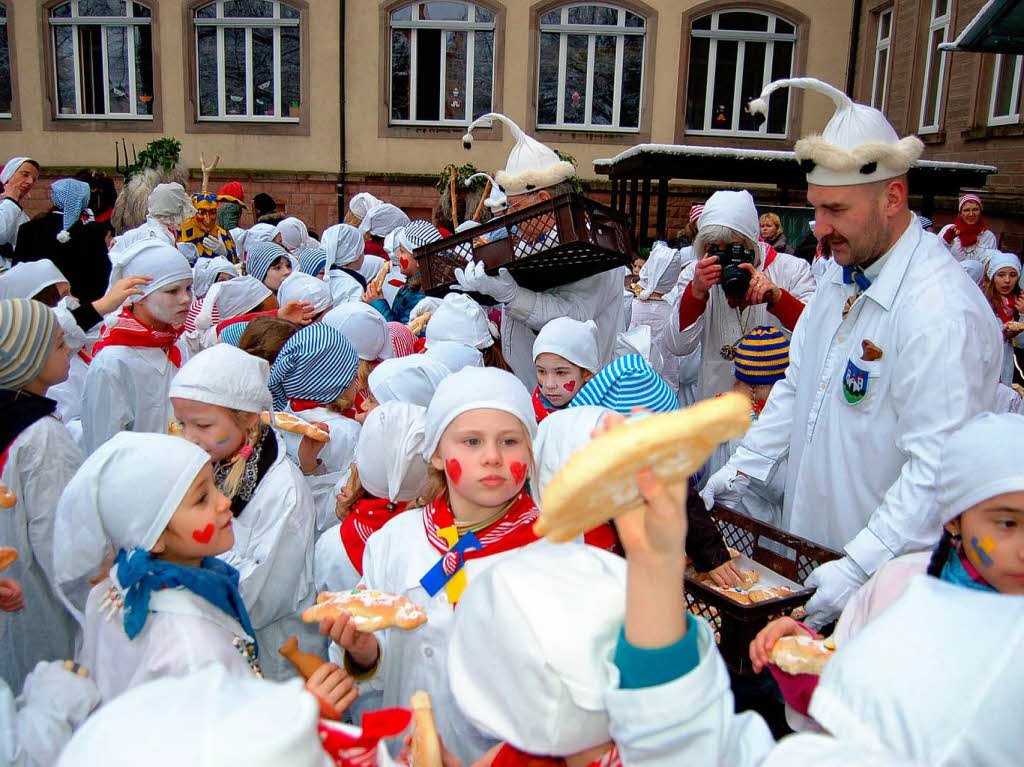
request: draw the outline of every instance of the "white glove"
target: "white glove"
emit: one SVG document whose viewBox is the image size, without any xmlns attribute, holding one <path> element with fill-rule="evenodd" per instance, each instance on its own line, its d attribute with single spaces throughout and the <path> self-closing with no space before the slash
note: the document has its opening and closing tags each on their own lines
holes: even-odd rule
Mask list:
<svg viewBox="0 0 1024 767">
<path fill-rule="evenodd" d="M 485 265 L 481 262 L 469 261 L 465 270 L 458 267 L 455 271 L 455 276 L 458 283 L 457 289 L 469 292 L 475 292 L 490 296 L 500 303 L 508 304 L 514 299 L 520 288 L 506 268 L 500 269 L 497 278 L 485 274 Z"/>
<path fill-rule="evenodd" d="M 728 495 L 733 502 L 738 502 L 748 488 L 750 480 L 746 475 L 739 474 L 736 470 L 726 464 L 709 478 L 704 488 L 700 493 L 700 497 L 704 502 L 706 509 L 710 511 L 713 507 L 716 501 L 721 501 Z"/>
<path fill-rule="evenodd" d="M 822 564 L 811 573 L 805 581 L 805 585 L 818 589 L 806 604 L 807 617 L 804 622 L 816 630 L 829 623 L 839 615 L 852 595 L 868 580 L 868 575 L 848 556 Z"/>
<path fill-rule="evenodd" d="M 399 291 L 405 286 L 407 279 L 398 269 L 393 269 L 388 275 L 382 287 L 382 293 L 384 298 L 388 304 L 389 308 L 393 308 L 394 301 Z"/>
<path fill-rule="evenodd" d="M 229 254 L 226 246 L 219 237 L 211 236 L 207 235 L 203 240 L 204 247 L 219 256 L 225 257 Z"/>
<path fill-rule="evenodd" d="M 414 307 L 410 313 L 410 321 L 414 320 L 423 314 L 428 312 L 432 313 L 444 302 L 440 299 L 435 297 L 425 297 Z"/>
</svg>

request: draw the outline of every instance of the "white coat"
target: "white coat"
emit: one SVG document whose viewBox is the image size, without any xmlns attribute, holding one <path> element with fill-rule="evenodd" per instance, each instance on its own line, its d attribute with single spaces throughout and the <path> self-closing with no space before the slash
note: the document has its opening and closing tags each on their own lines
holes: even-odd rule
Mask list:
<svg viewBox="0 0 1024 767">
<path fill-rule="evenodd" d="M 53 584 L 55 551 L 53 535 L 56 506 L 62 492 L 83 461 L 82 453 L 58 418 L 47 416 L 30 425 L 11 443 L 1 479 L 17 497 L 15 507 L 0 512 L 0 545 L 16 548 L 20 557 L 0 577 L 17 579 L 22 589 L 25 605 L 22 610 L 4 614 L 0 621 L 0 676 L 15 689 L 20 689 L 26 676 L 39 661 L 69 658 L 73 655 L 77 624 L 58 598 Z"/>
<path fill-rule="evenodd" d="M 377 277 L 386 259 L 379 256 L 371 254 L 367 254 L 363 256 L 363 261 L 360 267 L 356 270 L 366 279 L 368 283 Z"/>
<path fill-rule="evenodd" d="M 735 344 L 745 332 L 759 326 L 779 327 L 788 336 L 789 332 L 765 304 L 750 306 L 740 312 L 729 306 L 724 292 L 719 284 L 711 288 L 704 313 L 688 328 L 679 328 L 679 313 L 683 292 L 694 276 L 697 262 L 693 261 L 683 268 L 679 284 L 680 289 L 673 304 L 666 339 L 669 350 L 680 356 L 692 354 L 699 346 L 703 349 L 698 386 L 698 399 L 706 399 L 731 389 L 734 382 L 734 362 L 723 358 L 720 351 L 723 346 Z M 806 304 L 814 293 L 816 286 L 808 264 L 803 260 L 787 254 L 778 254 L 763 272 L 773 283 Z"/>
<path fill-rule="evenodd" d="M 314 584 L 316 591 L 342 591 L 354 589 L 358 584 L 362 576 L 353 564 L 340 536 L 340 522 L 328 528 L 318 537 L 315 545 L 314 562 Z"/>
<path fill-rule="evenodd" d="M 951 243 L 947 243 L 944 238 L 947 231 L 954 227 L 953 223 L 943 227 L 938 234 L 939 239 L 947 248 L 957 262 L 968 260 L 975 260 L 982 261 L 986 250 L 998 248 L 997 238 L 991 230 L 986 229 L 979 234 L 977 242 L 973 245 L 967 248 L 962 245 L 959 236 L 955 237 Z"/>
<path fill-rule="evenodd" d="M 85 452 L 90 453 L 119 431 L 167 433 L 168 421 L 173 412 L 168 395 L 171 381 L 178 370 L 161 349 L 120 346 L 104 347 L 93 359 L 85 379 L 82 404 L 82 421 Z"/>
<path fill-rule="evenodd" d="M 667 341 L 668 329 L 671 324 L 671 314 L 674 308 L 665 298 L 654 299 L 643 301 L 635 297 L 631 303 L 632 308 L 630 317 L 629 328 L 644 325 L 650 327 L 653 347 L 659 350 L 664 361 L 662 369 L 656 370 L 674 392 L 678 394 L 679 384 L 679 367 L 680 357 L 672 352 Z"/>
<path fill-rule="evenodd" d="M 75 354 L 71 356 L 69 372 L 67 380 L 48 389 L 46 395 L 57 402 L 57 411 L 61 420 L 80 446 L 82 445 L 82 428 L 81 419 L 85 380 L 89 366 L 82 358 Z"/>
<path fill-rule="evenodd" d="M 324 656 L 327 642 L 320 636 L 315 625 L 304 624 L 299 617 L 302 611 L 316 601 L 313 583 L 313 559 L 315 512 L 311 494 L 298 468 L 288 459 L 284 443 L 277 435 L 278 457 L 258 484 L 254 494 L 233 524 L 235 542 L 231 549 L 219 557 L 240 571 L 239 588 L 259 644 L 264 676 L 270 679 L 281 680 L 295 676 L 294 668 L 276 651 L 293 634 L 297 635 L 303 650 Z"/>
<path fill-rule="evenodd" d="M 114 566 L 109 577 L 93 588 L 89 595 L 85 612 L 84 640 L 78 662 L 90 670 L 105 703 L 129 689 L 147 681 L 167 676 L 183 676 L 214 662 L 222 664 L 232 675 L 251 678 L 255 673 L 247 658 L 244 645 L 236 646 L 235 640 L 252 641 L 237 620 L 203 598 L 182 587 L 155 591 L 150 594 L 150 613 L 142 630 L 133 640 L 124 631 L 123 612 L 115 609 L 108 620 L 109 605 L 104 604 L 110 589 L 120 590 Z M 260 647 L 261 658 L 269 653 Z M 270 654 L 277 655 L 275 647 Z"/>
<path fill-rule="evenodd" d="M 110 255 L 113 256 L 126 250 L 132 245 L 142 240 L 149 239 L 155 239 L 166 243 L 172 246 L 176 245 L 176 238 L 173 232 L 161 222 L 151 217 L 147 217 L 141 225 L 126 231 L 116 237 L 111 246 Z"/>
<path fill-rule="evenodd" d="M 941 450 L 947 436 L 976 414 L 991 409 L 1002 356 L 1001 340 L 986 300 L 937 239 L 912 222 L 880 264 L 880 271 L 843 320 L 842 309 L 855 287 L 843 283 L 841 267 L 833 262 L 795 328 L 786 378 L 776 384 L 762 414 L 744 438 L 727 465 L 765 483 L 788 455 L 783 523 L 785 530 L 847 553 L 868 576 L 889 559 L 909 551 L 930 548 L 939 537 L 934 488 Z M 863 361 L 862 341 L 872 341 L 882 352 L 881 359 Z"/>
<path fill-rule="evenodd" d="M 520 287 L 514 299 L 503 308 L 501 330 L 502 353 L 512 370 L 530 391 L 536 388 L 537 380 L 532 351 L 537 332 L 550 320 L 565 316 L 583 322 L 593 319 L 597 325 L 599 361 L 602 368 L 613 360 L 616 338 L 625 329 L 625 312 L 623 298 L 623 283 L 625 272 L 624 266 L 546 291 L 536 292 Z"/>
<path fill-rule="evenodd" d="M 21 225 L 30 220 L 18 203 L 10 199 L 5 198 L 0 201 L 0 245 L 9 244 L 12 250 L 16 247 L 18 231 Z M 9 259 L 0 259 L 3 267 L 10 267 Z"/>
<path fill-rule="evenodd" d="M 344 303 L 352 301 L 361 301 L 364 291 L 362 287 L 355 278 L 341 270 L 332 268 L 327 271 L 325 276 L 332 295 L 334 306 L 339 306 Z"/>
</svg>

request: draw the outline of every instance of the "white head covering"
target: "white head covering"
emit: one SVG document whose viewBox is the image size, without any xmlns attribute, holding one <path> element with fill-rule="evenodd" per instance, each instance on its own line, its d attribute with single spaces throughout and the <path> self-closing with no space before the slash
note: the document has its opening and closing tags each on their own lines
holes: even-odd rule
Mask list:
<svg viewBox="0 0 1024 767">
<path fill-rule="evenodd" d="M 23 156 L 13 158 L 8 161 L 0 172 L 0 183 L 6 184 L 14 175 L 23 163 L 33 160 L 31 158 Z"/>
<path fill-rule="evenodd" d="M 213 663 L 185 676 L 166 676 L 134 687 L 98 710 L 75 734 L 57 762 L 60 767 L 84 767 L 101 763 L 107 767 L 134 767 L 142 762 L 151 767 L 226 767 L 233 764 L 251 767 L 323 767 L 328 761 L 317 732 L 319 709 L 315 698 L 306 691 L 300 679 L 281 683 L 230 674 L 223 665 Z"/>
<path fill-rule="evenodd" d="M 54 540 L 60 542 L 61 556 L 54 561 L 56 583 L 63 585 L 98 572 L 109 540 L 115 549 L 152 549 L 198 474 L 211 459 L 203 449 L 181 438 L 160 434 L 123 431 L 117 433 L 87 458 L 64 489 L 57 505 L 54 523 Z"/>
<path fill-rule="evenodd" d="M 171 223 L 176 222 L 180 223 L 194 216 L 196 211 L 190 197 L 180 183 L 165 183 L 156 185 L 148 197 L 147 210 L 147 215 L 161 221 Z"/>
<path fill-rule="evenodd" d="M 746 190 L 738 191 L 721 190 L 714 193 L 707 201 L 698 222 L 698 230 L 709 225 L 719 225 L 727 227 L 744 237 L 756 243 L 759 239 L 760 235 L 758 214 L 752 196 Z"/>
<path fill-rule="evenodd" d="M 409 217 L 397 207 L 389 203 L 382 203 L 368 211 L 366 216 L 362 220 L 358 229 L 361 234 L 369 233 L 374 236 L 383 237 L 395 230 L 411 223 Z"/>
<path fill-rule="evenodd" d="M 322 323 L 334 328 L 345 336 L 354 347 L 360 360 L 372 361 L 391 358 L 393 354 L 387 323 L 377 310 L 363 302 L 348 302 L 332 309 L 321 319 Z"/>
<path fill-rule="evenodd" d="M 321 237 L 321 246 L 327 255 L 328 270 L 332 267 L 342 267 L 359 259 L 364 254 L 365 244 L 362 235 L 358 229 L 348 224 L 336 224 L 324 230 Z"/>
<path fill-rule="evenodd" d="M 71 312 L 78 307 L 78 301 L 68 296 L 64 296 L 53 310 L 64 333 L 64 339 L 71 349 L 72 353 L 77 353 L 85 344 L 87 340 L 87 334 L 80 326 Z"/>
<path fill-rule="evenodd" d="M 425 330 L 426 343 L 428 348 L 434 343 L 446 341 L 457 342 L 472 346 L 479 350 L 487 349 L 495 343 L 489 330 L 487 317 L 482 308 L 472 299 L 462 293 L 448 293 L 443 300 L 432 313 Z"/>
<path fill-rule="evenodd" d="M 480 223 L 474 220 L 470 219 L 462 222 L 455 228 L 455 233 L 460 233 L 479 227 Z"/>
<path fill-rule="evenodd" d="M 138 241 L 121 252 L 113 251 L 109 254 L 111 261 L 111 269 L 109 283 L 110 288 L 120 279 L 135 276 L 148 276 L 153 279 L 149 284 L 137 286 L 142 295 L 129 296 L 125 303 L 132 304 L 168 285 L 185 280 L 192 281 L 193 277 L 192 269 L 187 260 L 175 247 L 164 242 L 150 238 Z"/>
<path fill-rule="evenodd" d="M 985 277 L 985 264 L 980 261 L 972 259 L 966 259 L 963 261 L 959 262 L 961 267 L 976 284 L 980 286 Z"/>
<path fill-rule="evenodd" d="M 368 212 L 383 203 L 373 195 L 367 192 L 359 192 L 350 199 L 348 206 L 350 211 L 355 215 L 361 219 L 365 218 Z"/>
<path fill-rule="evenodd" d="M 253 276 L 243 276 L 212 284 L 204 300 L 202 308 L 195 320 L 195 327 L 202 332 L 212 326 L 212 314 L 214 307 L 218 309 L 222 321 L 250 312 L 262 303 L 273 292 Z"/>
<path fill-rule="evenodd" d="M 534 457 L 538 472 L 535 482 L 532 487 L 534 497 L 539 502 L 545 488 L 552 478 L 566 463 L 573 454 L 588 444 L 592 439 L 591 434 L 598 426 L 605 416 L 613 412 L 607 408 L 588 405 L 551 412 L 538 426 L 537 437 L 534 447 Z"/>
<path fill-rule="evenodd" d="M 197 259 L 193 268 L 193 294 L 195 298 L 204 298 L 220 274 L 228 274 L 233 278 L 239 275 L 238 270 L 227 258 L 219 257 Z"/>
<path fill-rule="evenodd" d="M 243 263 L 249 251 L 253 246 L 261 242 L 270 242 L 277 233 L 277 229 L 274 225 L 264 222 L 260 222 L 255 224 L 245 231 L 245 235 L 239 247 L 242 247 Z"/>
<path fill-rule="evenodd" d="M 472 130 L 477 127 L 491 127 L 496 120 L 508 127 L 515 142 L 507 160 L 505 169 L 495 172 L 495 179 L 501 192 L 508 196 L 514 196 L 553 186 L 574 176 L 576 171 L 572 164 L 561 159 L 555 151 L 523 132 L 517 124 L 503 114 L 497 113 L 488 113 L 474 120 L 468 127 L 463 137 L 463 144 L 468 149 L 472 147 Z"/>
<path fill-rule="evenodd" d="M 1021 261 L 1015 254 L 1011 253 L 1002 252 L 995 250 L 989 250 L 985 253 L 987 262 L 986 267 L 986 276 L 990 281 L 1001 268 L 1008 267 L 1013 268 L 1019 276 L 1021 272 Z"/>
<path fill-rule="evenodd" d="M 661 352 L 653 342 L 652 331 L 648 325 L 637 325 L 627 331 L 617 335 L 614 353 L 614 359 L 633 354 L 639 354 L 655 372 L 661 375 L 665 364 L 664 358 Z"/>
<path fill-rule="evenodd" d="M 443 364 L 452 372 L 457 372 L 467 367 L 483 367 L 483 358 L 481 352 L 468 344 L 452 341 L 435 341 L 430 347 L 425 350 L 423 356 L 433 359 Z"/>
<path fill-rule="evenodd" d="M 281 245 L 291 253 L 295 253 L 309 245 L 307 243 L 312 239 L 308 234 L 308 230 L 306 226 L 300 219 L 293 217 L 289 217 L 280 221 L 277 225 L 273 236 L 281 235 Z"/>
<path fill-rule="evenodd" d="M 669 247 L 664 242 L 658 241 L 652 246 L 649 257 L 641 269 L 639 277 L 641 288 L 640 298 L 647 301 L 654 292 L 665 294 L 669 292 L 675 287 L 682 268 L 682 257 L 679 251 Z"/>
<path fill-rule="evenodd" d="M 487 173 L 483 172 L 478 172 L 468 177 L 465 183 L 467 187 L 472 185 L 472 182 L 478 177 L 486 178 L 491 184 L 490 191 L 484 201 L 484 205 L 496 216 L 501 214 L 508 206 L 506 194 L 502 191 L 496 180 Z"/>
<path fill-rule="evenodd" d="M 425 430 L 424 459 L 430 460 L 446 428 L 459 416 L 472 410 L 489 409 L 506 412 L 518 418 L 523 424 L 532 442 L 536 435 L 537 424 L 530 394 L 516 376 L 498 368 L 482 368 L 468 367 L 445 378 L 443 386 L 439 386 L 428 406 Z"/>
<path fill-rule="evenodd" d="M 280 284 L 277 295 L 277 299 L 280 306 L 284 306 L 287 302 L 292 300 L 305 301 L 311 304 L 315 312 L 319 313 L 329 309 L 334 305 L 333 297 L 329 285 L 324 281 L 300 271 L 294 271 Z"/>
<path fill-rule="evenodd" d="M 397 252 L 400 245 L 400 240 L 404 227 L 400 227 L 389 232 L 384 239 L 383 246 L 391 262 L 395 266 L 400 266 Z"/>
<path fill-rule="evenodd" d="M 962 426 L 945 440 L 939 469 L 937 500 L 940 522 L 944 524 L 954 519 L 968 509 L 992 497 L 1006 493 L 1024 491 L 1024 467 L 1012 450 L 992 448 L 996 446 L 1010 447 L 1024 441 L 1024 416 L 1010 413 L 983 413 Z"/>
<path fill-rule="evenodd" d="M 427 464 L 421 456 L 426 408 L 405 402 L 391 401 L 380 405 L 368 414 L 362 427 L 356 449 L 355 462 L 361 482 L 368 492 L 379 498 L 385 498 L 392 502 L 414 500 L 425 491 Z"/>
<path fill-rule="evenodd" d="M 749 113 L 767 115 L 769 96 L 781 87 L 800 87 L 826 95 L 833 100 L 836 110 L 821 135 L 812 135 L 799 140 L 795 146 L 796 157 L 806 170 L 808 183 L 823 186 L 844 186 L 871 183 L 903 175 L 918 159 L 923 151 L 923 144 L 915 135 L 900 139 L 882 112 L 867 105 L 855 103 L 842 91 L 815 78 L 795 78 L 778 80 L 767 85 L 759 97 L 747 105 Z"/>
<path fill-rule="evenodd" d="M 220 343 L 198 353 L 182 366 L 173 379 L 169 391 L 169 397 L 190 400 L 250 413 L 261 413 L 272 408 L 272 400 L 268 385 L 270 367 L 266 360 L 249 354 L 230 344 Z"/>
<path fill-rule="evenodd" d="M 592 373 L 596 373 L 600 370 L 597 324 L 593 321 L 581 322 L 568 317 L 560 317 L 547 322 L 537 335 L 533 348 L 533 360 L 543 353 L 551 353 L 562 357 L 571 363 Z"/>
<path fill-rule="evenodd" d="M 412 355 L 384 360 L 369 375 L 368 386 L 372 395 L 381 404 L 392 401 L 399 401 L 426 407 L 428 406 L 440 383 L 450 375 L 450 370 L 443 364 L 424 355 Z"/>
<path fill-rule="evenodd" d="M 41 259 L 37 261 L 19 263 L 0 275 L 0 298 L 32 298 L 45 288 L 62 282 L 67 283 L 67 279 L 49 259 Z"/>
<path fill-rule="evenodd" d="M 241 227 L 235 227 L 228 230 L 236 246 L 236 251 L 239 255 L 243 252 L 244 246 L 244 242 L 247 232 L 247 230 Z"/>
<path fill-rule="evenodd" d="M 625 612 L 626 560 L 585 544 L 539 542 L 510 553 L 471 581 L 456 610 L 448 652 L 448 680 L 462 714 L 478 729 L 527 753 L 566 757 L 611 740 L 604 695 L 614 684 L 612 657 Z"/>
</svg>

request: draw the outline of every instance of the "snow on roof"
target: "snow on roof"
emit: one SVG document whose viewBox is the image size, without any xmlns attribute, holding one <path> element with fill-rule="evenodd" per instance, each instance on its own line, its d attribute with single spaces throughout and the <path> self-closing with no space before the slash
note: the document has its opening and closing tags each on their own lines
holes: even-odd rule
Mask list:
<svg viewBox="0 0 1024 767">
<path fill-rule="evenodd" d="M 943 43 L 939 45 L 940 50 L 949 51 L 956 51 L 960 50 L 959 46 L 970 37 L 974 36 L 975 32 L 975 27 L 981 25 L 983 19 L 995 3 L 996 0 L 989 0 L 982 8 L 968 23 L 957 38 L 952 42 Z"/>
</svg>

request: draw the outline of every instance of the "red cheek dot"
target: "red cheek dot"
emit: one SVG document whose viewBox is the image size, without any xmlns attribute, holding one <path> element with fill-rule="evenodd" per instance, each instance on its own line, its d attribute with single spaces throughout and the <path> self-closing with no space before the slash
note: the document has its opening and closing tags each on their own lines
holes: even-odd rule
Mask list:
<svg viewBox="0 0 1024 767">
<path fill-rule="evenodd" d="M 458 460 L 454 459 L 448 459 L 445 464 L 446 472 L 449 479 L 456 484 L 460 481 L 462 474 L 462 467 Z"/>
<path fill-rule="evenodd" d="M 574 381 L 570 381 L 562 385 L 564 389 L 569 392 L 573 392 L 578 384 Z"/>
<path fill-rule="evenodd" d="M 215 531 L 215 527 L 214 524 L 210 523 L 202 530 L 195 530 L 191 533 L 194 540 L 201 544 L 209 543 L 212 538 Z"/>
<path fill-rule="evenodd" d="M 521 462 L 512 462 L 510 465 L 510 470 L 514 481 L 518 484 L 524 481 L 527 471 L 527 466 Z"/>
<path fill-rule="evenodd" d="M 400 261 L 401 265 L 404 269 L 408 267 L 408 260 L 404 257 L 400 257 Z"/>
</svg>

